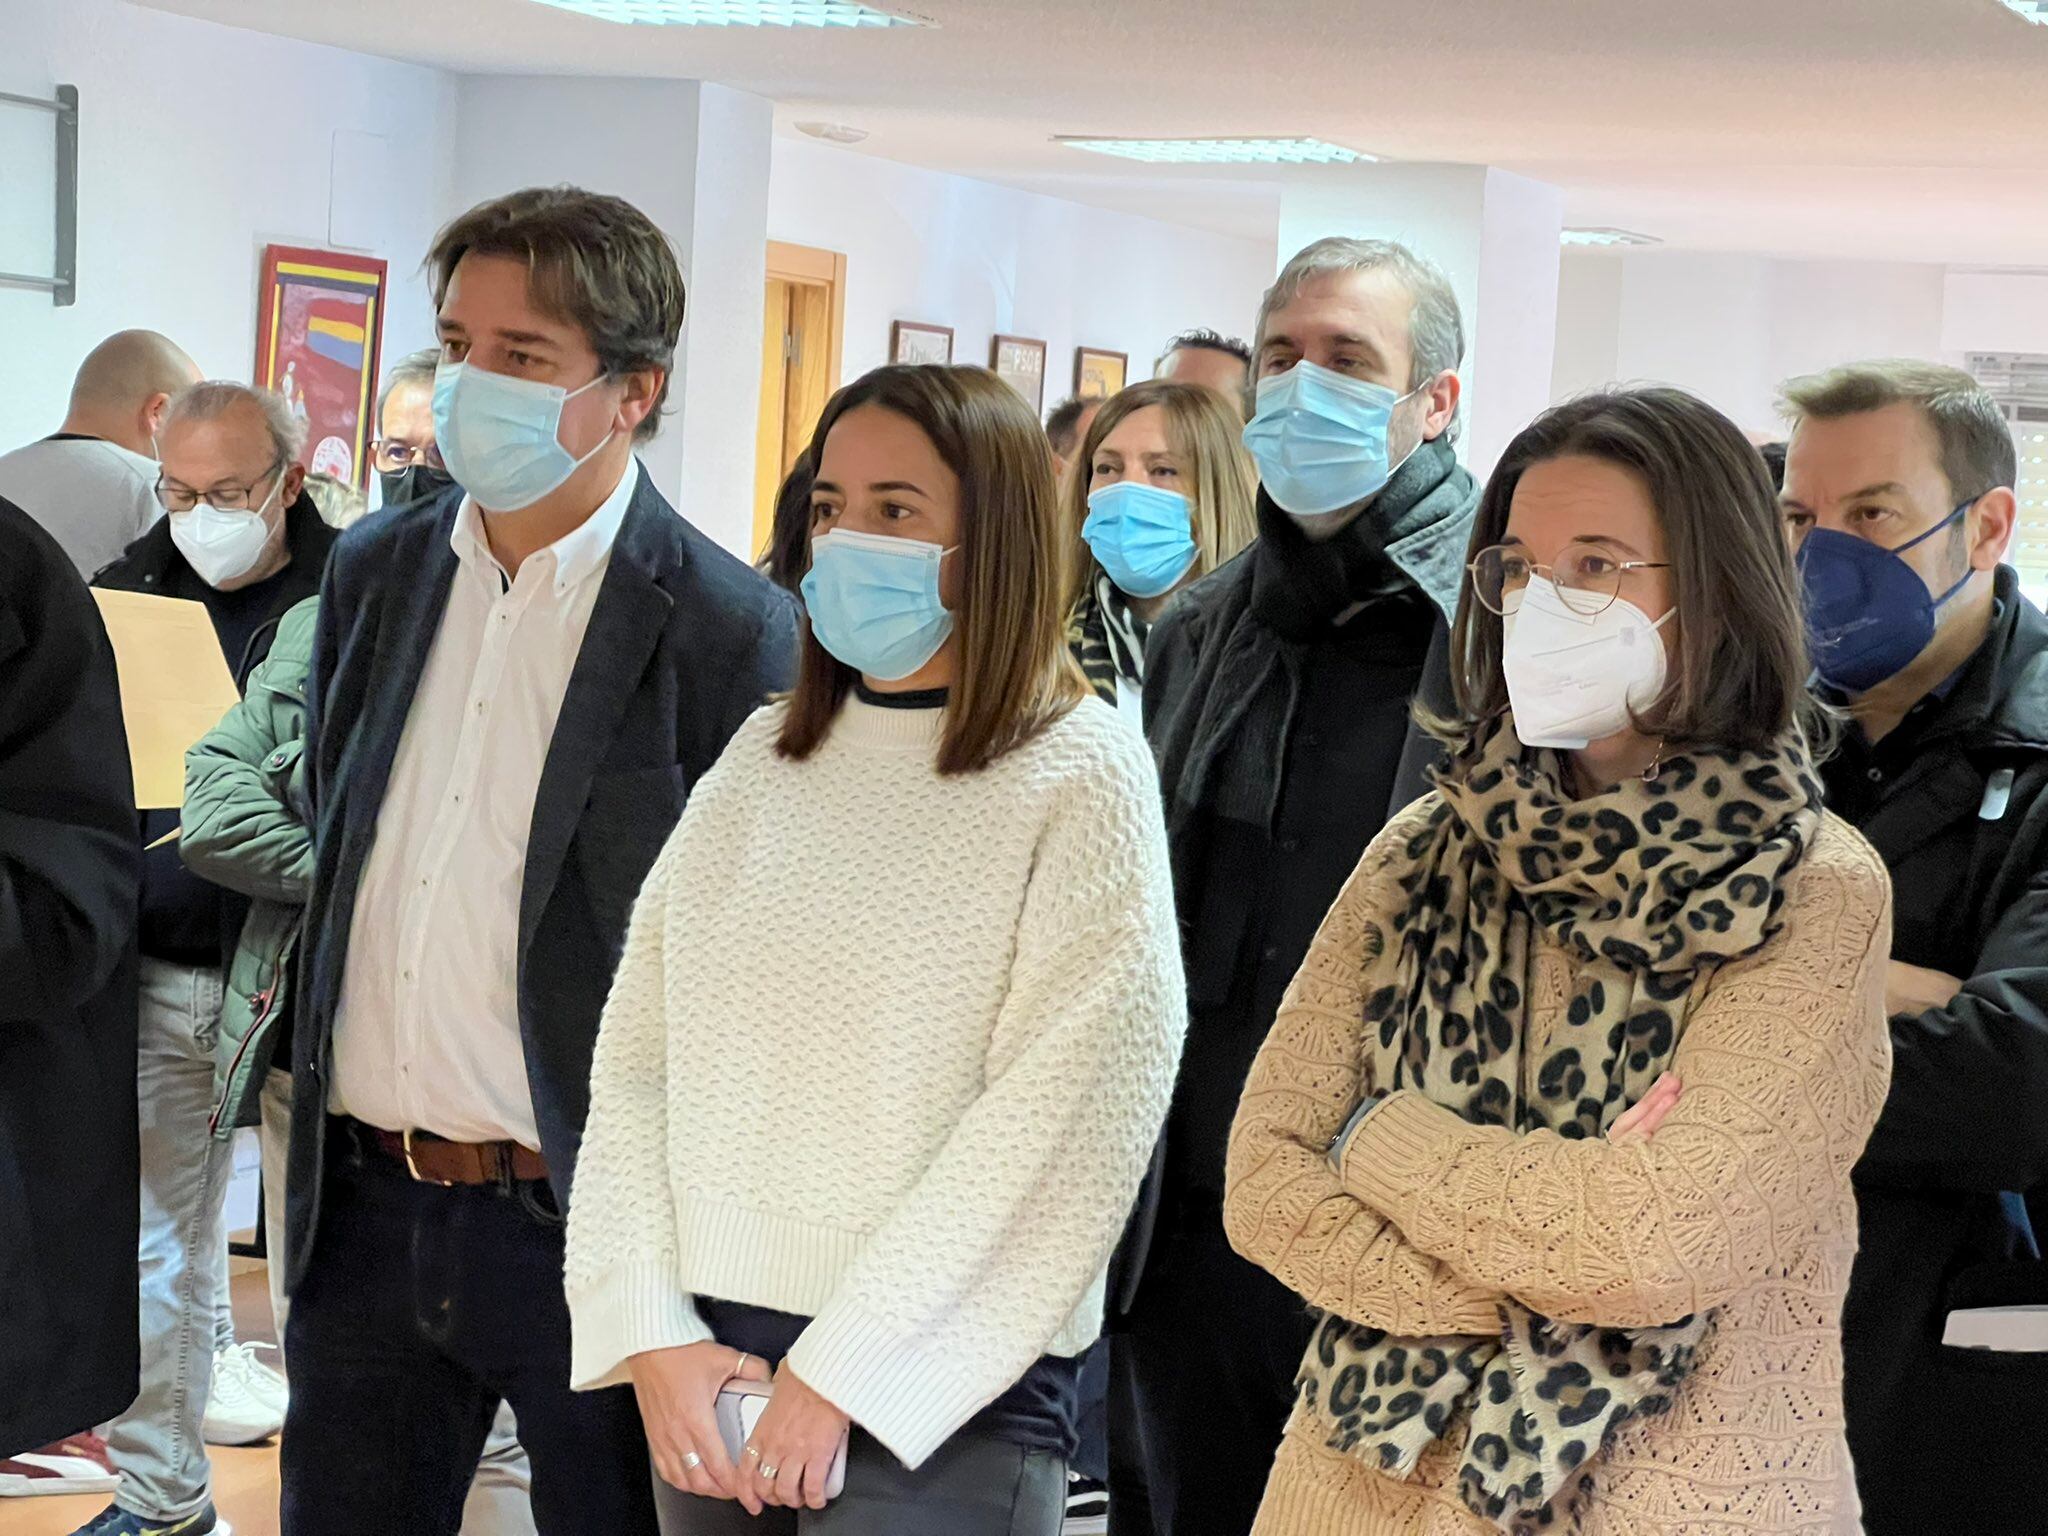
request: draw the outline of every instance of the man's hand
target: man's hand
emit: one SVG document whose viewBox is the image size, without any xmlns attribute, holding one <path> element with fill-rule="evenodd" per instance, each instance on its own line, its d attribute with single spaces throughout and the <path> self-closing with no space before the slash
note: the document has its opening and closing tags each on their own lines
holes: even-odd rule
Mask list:
<svg viewBox="0 0 2048 1536">
<path fill-rule="evenodd" d="M 766 1363 L 715 1343 L 699 1344 L 647 1351 L 630 1357 L 628 1363 L 656 1472 L 672 1487 L 703 1497 L 731 1500 L 736 1497 L 739 1479 L 727 1455 L 716 1421 L 715 1403 L 719 1392 L 733 1379 L 768 1380 Z"/>
<path fill-rule="evenodd" d="M 1888 1016 L 1913 1015 L 1946 1007 L 1961 990 L 1963 983 L 1960 979 L 1938 971 L 1893 960 L 1887 965 L 1886 1006 Z"/>
</svg>

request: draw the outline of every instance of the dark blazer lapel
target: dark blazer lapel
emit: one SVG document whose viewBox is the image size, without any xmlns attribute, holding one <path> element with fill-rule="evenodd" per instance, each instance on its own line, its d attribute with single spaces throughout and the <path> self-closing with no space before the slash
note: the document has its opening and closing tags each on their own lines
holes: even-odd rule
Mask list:
<svg viewBox="0 0 2048 1536">
<path fill-rule="evenodd" d="M 673 517 L 654 492 L 644 473 L 619 533 L 558 716 L 535 801 L 521 896 L 519 956 L 522 962 L 556 883 L 585 806 L 596 770 L 610 749 L 622 719 L 669 620 L 674 601 L 654 576 L 657 535 L 653 518 Z"/>
<path fill-rule="evenodd" d="M 370 689 L 357 738 L 362 744 L 362 757 L 354 763 L 343 762 L 350 826 L 360 828 L 372 823 L 380 813 L 402 734 L 446 606 L 459 561 L 449 541 L 450 521 L 446 515 L 421 524 L 399 548 L 383 577 L 386 587 L 379 600 L 390 617 L 374 638 L 373 666 L 378 684 Z M 460 492 L 450 492 L 450 513 L 459 502 Z"/>
</svg>

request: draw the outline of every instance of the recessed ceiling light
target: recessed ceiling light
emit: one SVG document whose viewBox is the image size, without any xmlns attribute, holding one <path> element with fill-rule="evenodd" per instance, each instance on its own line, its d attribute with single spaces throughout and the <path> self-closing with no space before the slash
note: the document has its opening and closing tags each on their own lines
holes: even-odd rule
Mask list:
<svg viewBox="0 0 2048 1536">
<path fill-rule="evenodd" d="M 798 131 L 808 136 L 836 144 L 853 144 L 863 141 L 869 136 L 868 131 L 848 125 L 814 121 L 795 123 Z"/>
<path fill-rule="evenodd" d="M 928 21 L 880 10 L 849 0 L 538 0 L 544 4 L 613 23 L 674 26 L 751 27 L 885 28 L 931 25 Z"/>
<path fill-rule="evenodd" d="M 1566 246 L 1607 247 L 1648 246 L 1663 243 L 1659 237 L 1622 229 L 1606 227 L 1588 227 L 1584 228 L 1566 228 L 1561 233 L 1561 241 Z"/>
<path fill-rule="evenodd" d="M 1377 157 L 1309 137 L 1265 137 L 1168 139 L 1118 139 L 1060 135 L 1054 141 L 1071 148 L 1151 163 L 1191 163 L 1214 164 L 1243 163 L 1333 164 L 1374 161 Z"/>
<path fill-rule="evenodd" d="M 2048 0 L 2000 0 L 2005 7 L 2030 22 L 2040 25 L 2048 26 Z"/>
</svg>

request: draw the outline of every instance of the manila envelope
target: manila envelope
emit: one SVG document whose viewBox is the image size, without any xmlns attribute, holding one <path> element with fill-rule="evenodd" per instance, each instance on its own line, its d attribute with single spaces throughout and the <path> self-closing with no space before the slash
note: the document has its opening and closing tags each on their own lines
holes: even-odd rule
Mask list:
<svg viewBox="0 0 2048 1536">
<path fill-rule="evenodd" d="M 206 607 L 198 602 L 131 592 L 93 589 L 115 654 L 138 809 L 174 809 L 182 806 L 186 751 L 217 725 L 240 696 Z"/>
</svg>

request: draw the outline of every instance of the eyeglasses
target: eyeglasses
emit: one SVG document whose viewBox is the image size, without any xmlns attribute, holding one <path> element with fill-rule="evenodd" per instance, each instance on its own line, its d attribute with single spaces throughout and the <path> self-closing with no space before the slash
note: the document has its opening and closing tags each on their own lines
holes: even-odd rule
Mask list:
<svg viewBox="0 0 2048 1536">
<path fill-rule="evenodd" d="M 249 510 L 251 497 L 258 486 L 265 485 L 284 469 L 287 461 L 281 458 L 256 479 L 243 485 L 219 484 L 205 491 L 196 491 L 182 485 L 168 484 L 160 472 L 154 488 L 156 499 L 166 511 L 176 513 L 188 512 L 201 502 L 222 510 Z M 261 500 L 268 500 L 267 492 Z"/>
<path fill-rule="evenodd" d="M 372 442 L 373 461 L 376 469 L 381 472 L 394 473 L 409 467 L 422 464 L 437 469 L 446 468 L 437 443 L 430 443 L 422 447 L 394 439 L 379 439 Z"/>
<path fill-rule="evenodd" d="M 1572 547 L 1552 566 L 1534 562 L 1515 547 L 1497 545 L 1481 550 L 1468 565 L 1476 596 L 1488 610 L 1501 616 L 1515 612 L 1533 574 L 1549 578 L 1567 609 L 1590 618 L 1603 612 L 1616 600 L 1624 574 L 1639 570 L 1670 568 L 1667 562 L 1621 561 L 1591 547 Z"/>
</svg>

